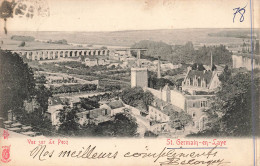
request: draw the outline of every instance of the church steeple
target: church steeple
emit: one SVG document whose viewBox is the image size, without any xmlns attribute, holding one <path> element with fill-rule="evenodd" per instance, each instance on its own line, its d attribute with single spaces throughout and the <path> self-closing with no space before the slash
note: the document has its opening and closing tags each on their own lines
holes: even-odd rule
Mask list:
<svg viewBox="0 0 260 166">
<path fill-rule="evenodd" d="M 161 78 L 161 73 L 160 60 L 160 56 L 158 56 L 158 65 L 157 78 Z"/>
</svg>

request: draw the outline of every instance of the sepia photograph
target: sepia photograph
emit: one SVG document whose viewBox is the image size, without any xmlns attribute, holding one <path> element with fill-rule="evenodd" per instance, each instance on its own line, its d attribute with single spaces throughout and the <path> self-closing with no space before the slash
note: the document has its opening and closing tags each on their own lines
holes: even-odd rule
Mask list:
<svg viewBox="0 0 260 166">
<path fill-rule="evenodd" d="M 176 145 L 180 148 L 206 145 L 213 150 L 227 144 L 224 139 L 248 139 L 253 149 L 250 161 L 256 166 L 256 142 L 259 135 L 260 67 L 259 33 L 260 3 L 255 0 L 223 1 L 207 0 L 110 0 L 0 0 L 0 126 L 1 162 L 5 165 L 17 165 L 16 158 L 11 152 L 15 151 L 12 139 L 23 141 L 28 159 L 33 161 L 41 149 L 55 142 L 58 148 L 63 144 L 69 144 L 70 139 L 85 140 L 102 140 L 104 144 L 118 141 L 120 145 L 128 146 L 121 140 L 148 141 L 164 140 L 164 146 L 168 146 L 167 150 L 171 150 L 170 145 Z M 208 163 L 200 161 L 196 164 L 187 161 L 186 165 L 237 165 L 222 161 Z M 142 162 L 136 165 L 180 165 L 172 161 L 157 163 L 160 156 L 151 164 Z M 116 158 L 117 153 L 112 153 L 103 158 Z M 221 148 L 227 148 L 231 154 L 234 150 L 227 146 Z M 33 150 L 31 144 L 39 145 Z M 200 139 L 210 139 L 206 143 Z M 79 150 L 81 145 L 75 146 Z M 119 162 L 111 165 L 120 165 Z"/>
</svg>

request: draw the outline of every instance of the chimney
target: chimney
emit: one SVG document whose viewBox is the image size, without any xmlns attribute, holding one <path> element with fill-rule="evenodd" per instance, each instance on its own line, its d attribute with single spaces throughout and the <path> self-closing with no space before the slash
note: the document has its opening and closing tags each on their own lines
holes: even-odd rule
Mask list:
<svg viewBox="0 0 260 166">
<path fill-rule="evenodd" d="M 158 56 L 158 69 L 157 78 L 161 78 L 161 74 L 160 61 L 160 56 Z"/>
<path fill-rule="evenodd" d="M 209 70 L 212 70 L 213 66 L 213 61 L 212 50 L 211 53 L 211 67 L 210 65 L 211 69 Z"/>
<path fill-rule="evenodd" d="M 140 50 L 137 50 L 137 66 L 140 67 L 140 63 L 141 55 Z"/>
</svg>

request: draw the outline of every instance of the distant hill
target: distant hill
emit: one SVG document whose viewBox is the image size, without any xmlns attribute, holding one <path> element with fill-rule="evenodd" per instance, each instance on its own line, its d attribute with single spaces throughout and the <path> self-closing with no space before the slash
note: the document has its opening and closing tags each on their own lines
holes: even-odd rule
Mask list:
<svg viewBox="0 0 260 166">
<path fill-rule="evenodd" d="M 30 42 L 35 40 L 35 38 L 31 36 L 27 36 L 13 35 L 12 37 L 11 35 L 11 40 L 21 41 L 25 41 L 28 42 L 29 41 Z"/>
<path fill-rule="evenodd" d="M 209 36 L 209 34 L 216 34 L 222 31 L 229 31 L 233 29 L 167 29 L 168 30 L 137 30 L 125 31 L 103 32 L 49 32 L 45 31 L 29 32 L 10 32 L 9 35 L 31 36 L 39 40 L 56 40 L 65 39 L 69 43 L 90 44 L 97 45 L 120 46 L 130 46 L 142 40 L 161 41 L 171 45 L 183 45 L 188 41 L 192 41 L 194 45 L 215 44 L 217 45 L 222 44 L 226 44 L 233 43 L 231 44 L 241 43 L 241 39 L 235 37 L 215 36 Z M 246 29 L 234 29 L 235 30 L 242 31 Z"/>
<path fill-rule="evenodd" d="M 251 38 L 251 30 L 249 29 L 245 30 L 230 30 L 226 31 L 228 30 L 218 32 L 216 33 L 209 33 L 208 35 L 212 37 L 227 37 L 242 38 Z M 259 39 L 259 31 L 256 29 L 252 35 L 254 39 L 255 38 L 258 37 Z"/>
</svg>

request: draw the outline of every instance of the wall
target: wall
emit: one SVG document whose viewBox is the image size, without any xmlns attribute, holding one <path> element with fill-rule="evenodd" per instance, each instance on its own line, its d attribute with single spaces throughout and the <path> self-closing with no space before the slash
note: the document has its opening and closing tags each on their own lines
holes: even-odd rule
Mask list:
<svg viewBox="0 0 260 166">
<path fill-rule="evenodd" d="M 252 69 L 251 62 L 251 58 L 244 57 L 236 55 L 232 55 L 233 67 L 234 68 L 238 68 L 243 67 L 247 69 L 247 70 L 251 70 Z M 255 62 L 255 60 L 253 60 L 253 64 L 254 68 L 260 68 L 260 64 Z"/>
<path fill-rule="evenodd" d="M 185 106 L 185 102 L 186 100 L 184 95 L 180 92 L 175 90 L 171 90 L 171 104 L 180 108 L 184 110 L 186 110 Z"/>
</svg>

